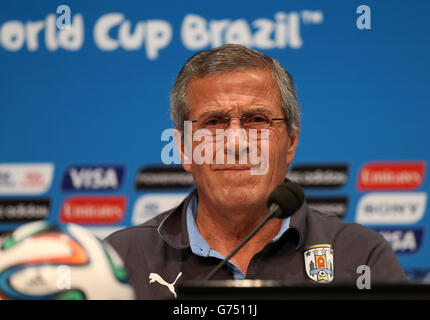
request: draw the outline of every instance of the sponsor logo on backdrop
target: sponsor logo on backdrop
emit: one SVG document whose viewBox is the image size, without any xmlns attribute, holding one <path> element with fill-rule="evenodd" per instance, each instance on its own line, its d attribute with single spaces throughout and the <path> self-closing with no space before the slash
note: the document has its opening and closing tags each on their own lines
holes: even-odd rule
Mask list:
<svg viewBox="0 0 430 320">
<path fill-rule="evenodd" d="M 165 211 L 173 208 L 177 206 L 184 200 L 187 195 L 186 193 L 162 194 L 147 194 L 140 197 L 136 200 L 133 211 L 132 220 L 133 225 L 141 224 L 145 222 L 159 214 Z"/>
<path fill-rule="evenodd" d="M 6 170 L 2 170 L 4 171 L 0 171 L 0 187 L 13 188 L 16 184 L 12 179 L 12 173 Z"/>
<path fill-rule="evenodd" d="M 122 184 L 125 170 L 123 166 L 103 166 L 91 165 L 89 166 L 75 166 L 68 168 L 64 174 L 62 184 L 62 189 L 66 191 L 104 191 L 117 190 Z"/>
<path fill-rule="evenodd" d="M 137 175 L 136 180 L 136 190 L 155 189 L 186 189 L 191 187 L 195 184 L 191 173 L 185 171 L 181 166 L 170 167 L 164 166 L 166 167 L 147 167 L 140 170 Z"/>
<path fill-rule="evenodd" d="M 50 211 L 50 199 L 15 199 L 13 200 L 0 200 L 0 222 L 27 222 L 45 219 L 48 218 Z"/>
<path fill-rule="evenodd" d="M 287 178 L 299 184 L 305 188 L 339 188 L 347 183 L 348 175 L 348 165 L 337 165 L 313 164 L 311 165 L 297 165 L 293 166 L 291 170 L 287 174 Z"/>
<path fill-rule="evenodd" d="M 361 191 L 378 190 L 411 190 L 419 188 L 423 182 L 425 174 L 426 162 L 371 162 L 362 167 L 359 173 L 357 189 Z"/>
<path fill-rule="evenodd" d="M 9 164 L 0 164 L 0 195 L 19 195 L 23 194 L 34 195 L 45 193 L 50 188 L 52 181 L 54 170 L 54 165 L 50 163 L 30 163 L 16 164 L 13 163 Z"/>
<path fill-rule="evenodd" d="M 346 214 L 348 209 L 348 197 L 306 197 L 306 201 L 310 207 L 317 210 L 321 212 L 331 213 L 336 214 L 339 218 L 343 218 Z"/>
<path fill-rule="evenodd" d="M 363 196 L 358 203 L 356 215 L 356 222 L 364 224 L 412 224 L 418 222 L 423 216 L 426 208 L 427 194 L 422 192 L 410 192 L 384 193 L 369 193 Z"/>
<path fill-rule="evenodd" d="M 60 217 L 61 222 L 69 223 L 90 224 L 115 224 L 120 222 L 125 216 L 127 199 L 125 196 L 112 196 L 94 197 L 88 196 L 86 197 L 71 197 L 65 200 L 61 208 Z"/>
<path fill-rule="evenodd" d="M 127 51 L 143 50 L 150 61 L 158 58 L 161 50 L 167 48 L 172 41 L 174 34 L 180 34 L 180 39 L 184 47 L 189 50 L 200 50 L 210 47 L 217 47 L 227 43 L 238 43 L 258 49 L 300 49 L 304 43 L 301 32 L 302 26 L 317 25 L 322 24 L 325 16 L 321 10 L 305 10 L 286 12 L 279 11 L 270 16 L 257 18 L 251 21 L 244 18 L 232 19 L 228 17 L 214 19 L 195 14 L 186 14 L 183 18 L 180 26 L 174 25 L 170 21 L 159 19 L 129 20 L 124 13 L 112 12 L 90 19 L 95 21 L 92 33 L 94 43 L 99 50 L 106 51 L 113 51 L 121 49 Z M 74 51 L 80 50 L 84 44 L 85 26 L 84 17 L 81 13 L 71 14 L 66 28 L 57 28 L 57 21 L 59 17 L 53 13 L 39 20 L 27 21 L 14 20 L 6 21 L 0 26 L 0 45 L 5 50 L 14 52 L 22 49 L 26 49 L 31 52 L 39 50 L 43 46 L 50 51 L 55 51 L 59 49 Z"/>
<path fill-rule="evenodd" d="M 424 229 L 420 228 L 400 229 L 385 228 L 383 229 L 374 229 L 378 232 L 390 243 L 395 253 L 414 253 L 420 249 L 422 244 L 423 239 Z"/>
</svg>

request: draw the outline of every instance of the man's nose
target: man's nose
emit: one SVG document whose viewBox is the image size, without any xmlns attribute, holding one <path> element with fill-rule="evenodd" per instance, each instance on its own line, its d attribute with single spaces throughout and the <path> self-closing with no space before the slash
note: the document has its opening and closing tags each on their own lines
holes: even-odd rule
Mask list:
<svg viewBox="0 0 430 320">
<path fill-rule="evenodd" d="M 242 121 L 240 117 L 230 117 L 229 120 L 228 124 L 228 128 L 230 128 L 234 130 L 240 129 L 242 126 Z"/>
<path fill-rule="evenodd" d="M 225 145 L 225 151 L 228 157 L 228 158 L 233 157 L 236 161 L 240 159 L 246 159 L 248 152 L 248 140 L 246 131 L 241 125 L 240 118 L 235 118 L 230 120 L 230 125 L 227 130 L 226 138 L 227 142 Z"/>
</svg>

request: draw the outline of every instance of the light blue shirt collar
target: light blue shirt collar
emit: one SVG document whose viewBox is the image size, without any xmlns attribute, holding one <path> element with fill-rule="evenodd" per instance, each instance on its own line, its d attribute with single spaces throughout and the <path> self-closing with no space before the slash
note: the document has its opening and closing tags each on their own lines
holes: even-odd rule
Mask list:
<svg viewBox="0 0 430 320">
<path fill-rule="evenodd" d="M 196 193 L 190 200 L 186 211 L 187 217 L 186 215 L 187 228 L 190 244 L 191 249 L 194 254 L 204 257 L 214 257 L 223 260 L 225 257 L 221 254 L 215 250 L 211 249 L 209 245 L 200 233 L 196 225 L 197 209 L 198 202 Z M 289 217 L 282 220 L 281 228 L 279 232 L 272 240 L 272 242 L 278 241 L 281 237 L 289 228 L 290 221 L 290 217 Z M 232 270 L 234 278 L 237 280 L 244 279 L 245 277 L 241 270 L 230 261 L 229 260 L 228 264 Z"/>
</svg>

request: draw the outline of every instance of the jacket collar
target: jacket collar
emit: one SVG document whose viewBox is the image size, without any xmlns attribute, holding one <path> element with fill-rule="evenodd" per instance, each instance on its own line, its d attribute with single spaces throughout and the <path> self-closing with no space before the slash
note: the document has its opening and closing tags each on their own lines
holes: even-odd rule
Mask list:
<svg viewBox="0 0 430 320">
<path fill-rule="evenodd" d="M 179 206 L 167 212 L 166 217 L 161 222 L 157 230 L 162 238 L 173 247 L 177 249 L 186 249 L 190 247 L 190 243 L 188 234 L 186 218 L 186 213 L 188 205 L 192 197 L 198 192 L 195 188 L 182 202 Z M 300 208 L 291 216 L 290 227 L 284 234 L 288 240 L 295 245 L 297 250 L 303 246 L 306 229 L 306 218 L 308 210 L 306 199 Z"/>
<path fill-rule="evenodd" d="M 301 206 L 291 217 L 289 230 L 291 235 L 291 240 L 295 245 L 297 251 L 303 246 L 306 232 L 307 224 L 308 206 L 306 200 L 306 198 Z"/>
<path fill-rule="evenodd" d="M 195 188 L 181 203 L 178 207 L 172 209 L 162 221 L 158 227 L 158 231 L 161 237 L 172 246 L 178 249 L 185 249 L 190 247 L 189 239 L 188 235 L 186 219 L 186 211 L 189 203 L 193 195 L 197 193 L 197 191 Z"/>
</svg>

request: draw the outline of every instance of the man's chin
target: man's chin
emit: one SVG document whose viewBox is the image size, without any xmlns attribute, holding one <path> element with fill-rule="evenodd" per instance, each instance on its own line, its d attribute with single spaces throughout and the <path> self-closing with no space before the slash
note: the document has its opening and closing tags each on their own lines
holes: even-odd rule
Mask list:
<svg viewBox="0 0 430 320">
<path fill-rule="evenodd" d="M 261 202 L 266 202 L 264 195 L 260 192 L 256 191 L 256 189 L 251 189 L 247 186 L 238 186 L 231 188 L 224 188 L 222 192 L 218 194 L 219 197 L 222 193 L 222 199 L 221 201 L 230 207 L 244 208 L 245 207 L 252 206 L 261 205 Z"/>
</svg>

